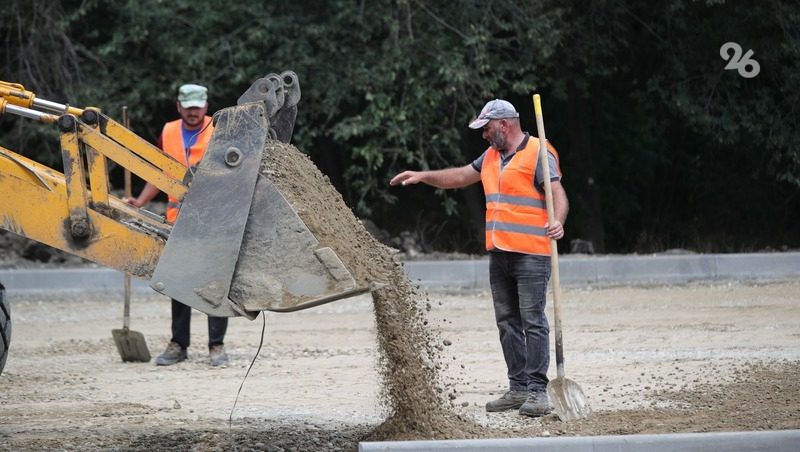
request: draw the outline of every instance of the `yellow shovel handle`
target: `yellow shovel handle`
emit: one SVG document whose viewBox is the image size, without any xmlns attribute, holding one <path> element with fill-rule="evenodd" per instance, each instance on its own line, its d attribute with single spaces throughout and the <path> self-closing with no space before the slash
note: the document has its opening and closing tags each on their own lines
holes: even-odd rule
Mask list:
<svg viewBox="0 0 800 452">
<path fill-rule="evenodd" d="M 557 374 L 558 378 L 563 378 L 565 373 L 564 368 L 563 345 L 561 322 L 560 289 L 560 284 L 557 243 L 555 239 L 551 239 L 551 279 L 553 291 L 554 322 L 555 345 Z M 539 149 L 539 156 L 543 171 L 548 221 L 551 225 L 555 220 L 549 165 L 548 151 L 544 127 L 540 96 L 534 93 L 533 100 L 538 133 L 540 142 Z"/>
</svg>

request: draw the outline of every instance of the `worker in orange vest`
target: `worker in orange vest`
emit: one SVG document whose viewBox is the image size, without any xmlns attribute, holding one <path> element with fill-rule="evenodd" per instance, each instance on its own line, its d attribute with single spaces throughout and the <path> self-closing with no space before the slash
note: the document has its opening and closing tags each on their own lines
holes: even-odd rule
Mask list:
<svg viewBox="0 0 800 452">
<path fill-rule="evenodd" d="M 205 152 L 213 132 L 212 118 L 208 116 L 207 88 L 193 83 L 180 86 L 176 105 L 180 118 L 165 124 L 159 139 L 159 147 L 166 153 L 185 165 L 189 171 L 194 171 Z M 191 308 L 173 298 L 172 303 L 172 338 L 165 351 L 156 358 L 156 365 L 172 365 L 187 359 L 187 349 L 190 344 L 190 330 Z M 228 318 L 208 316 L 208 322 L 210 363 L 214 366 L 227 364 L 229 359 L 224 349 L 224 338 L 228 324 Z M 138 197 L 126 201 L 137 207 L 142 207 L 160 193 L 159 189 L 148 182 Z M 178 217 L 180 205 L 178 200 L 169 196 L 166 211 L 166 220 L 173 225 Z"/>
<path fill-rule="evenodd" d="M 469 127 L 482 130 L 482 136 L 490 145 L 481 156 L 468 165 L 438 170 L 420 171 L 403 171 L 391 179 L 390 185 L 413 185 L 421 182 L 441 189 L 462 188 L 481 180 L 486 198 L 485 241 L 490 260 L 490 283 L 499 338 L 507 367 L 509 389 L 503 396 L 486 404 L 486 410 L 490 412 L 518 409 L 520 414 L 537 417 L 547 414 L 552 408 L 547 397 L 549 357 L 549 326 L 545 313 L 547 283 L 550 276 L 550 239 L 562 239 L 569 206 L 566 193 L 561 183 L 561 173 L 558 154 L 548 142 L 548 157 L 555 217 L 553 224 L 548 223 L 544 189 L 543 169 L 539 167 L 539 140 L 521 129 L 518 112 L 512 104 L 504 100 L 496 99 L 487 103 Z"/>
</svg>

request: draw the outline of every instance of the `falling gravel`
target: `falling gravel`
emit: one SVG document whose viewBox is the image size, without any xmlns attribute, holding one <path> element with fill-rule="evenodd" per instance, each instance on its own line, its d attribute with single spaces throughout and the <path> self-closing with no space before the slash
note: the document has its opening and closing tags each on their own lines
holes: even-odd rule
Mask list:
<svg viewBox="0 0 800 452">
<path fill-rule="evenodd" d="M 380 356 L 380 372 L 383 384 L 382 399 L 388 411 L 388 419 L 373 432 L 370 439 L 431 439 L 473 437 L 482 433 L 480 427 L 457 416 L 447 409 L 450 405 L 447 386 L 440 378 L 443 362 L 440 355 L 441 342 L 428 327 L 424 313 L 425 295 L 415 288 L 407 278 L 401 264 L 393 258 L 393 251 L 376 240 L 364 227 L 344 202 L 341 196 L 309 158 L 291 145 L 268 140 L 260 171 L 276 185 L 319 241 L 321 246 L 328 246 L 335 251 L 360 285 L 385 284 L 372 293 L 377 327 Z"/>
</svg>

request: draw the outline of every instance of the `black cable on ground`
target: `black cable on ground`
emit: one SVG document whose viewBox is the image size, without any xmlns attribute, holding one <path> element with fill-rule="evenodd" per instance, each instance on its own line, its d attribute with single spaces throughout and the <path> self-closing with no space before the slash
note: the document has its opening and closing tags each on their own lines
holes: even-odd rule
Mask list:
<svg viewBox="0 0 800 452">
<path fill-rule="evenodd" d="M 242 390 L 244 384 L 261 350 L 263 343 L 265 333 L 266 321 L 264 311 L 261 311 L 262 322 L 262 328 L 260 341 L 256 352 L 239 387 L 230 413 L 229 418 L 229 435 L 232 450 L 237 450 L 232 432 L 232 417 L 238 401 L 239 396 Z"/>
</svg>

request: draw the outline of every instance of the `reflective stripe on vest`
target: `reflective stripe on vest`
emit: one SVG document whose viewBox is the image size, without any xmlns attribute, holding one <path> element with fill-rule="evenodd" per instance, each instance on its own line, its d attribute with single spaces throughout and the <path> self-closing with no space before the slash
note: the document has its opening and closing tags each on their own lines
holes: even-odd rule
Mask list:
<svg viewBox="0 0 800 452">
<path fill-rule="evenodd" d="M 493 202 L 515 204 L 537 207 L 538 208 L 546 209 L 546 204 L 544 199 L 533 199 L 522 196 L 506 195 L 500 194 L 496 194 L 486 195 L 486 202 Z"/>
<path fill-rule="evenodd" d="M 194 143 L 189 150 L 187 162 L 187 154 L 184 146 L 182 128 L 181 124 L 182 120 L 177 120 L 169 122 L 163 128 L 161 139 L 162 150 L 180 162 L 188 167 L 196 167 L 202 157 L 211 138 L 214 127 L 210 124 L 212 117 L 206 116 L 201 128 L 202 132 L 195 138 Z M 177 218 L 181 202 L 178 199 L 169 196 L 166 211 L 166 220 L 172 225 Z"/>
<path fill-rule="evenodd" d="M 481 170 L 481 178 L 486 198 L 486 228 L 485 237 L 487 250 L 497 249 L 528 254 L 550 255 L 550 241 L 546 234 L 547 217 L 545 195 L 534 188 L 534 176 L 539 160 L 539 141 L 531 138 L 524 149 L 518 151 L 505 166 L 501 168 L 502 158 L 499 151 L 491 147 L 486 153 Z M 555 150 L 548 142 L 548 149 L 557 157 Z"/>
</svg>

